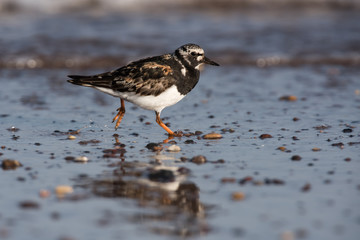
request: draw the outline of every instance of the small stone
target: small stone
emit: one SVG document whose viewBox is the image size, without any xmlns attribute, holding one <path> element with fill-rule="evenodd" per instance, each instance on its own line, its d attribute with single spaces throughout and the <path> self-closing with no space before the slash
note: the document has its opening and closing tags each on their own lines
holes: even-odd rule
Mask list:
<svg viewBox="0 0 360 240">
<path fill-rule="evenodd" d="M 291 231 L 285 231 L 281 233 L 281 240 L 294 240 L 295 238 L 294 233 Z"/>
<path fill-rule="evenodd" d="M 67 161 L 74 161 L 75 159 L 75 157 L 71 156 L 66 156 L 64 159 Z"/>
<path fill-rule="evenodd" d="M 231 196 L 232 200 L 235 201 L 241 201 L 245 199 L 245 194 L 242 192 L 233 192 Z"/>
<path fill-rule="evenodd" d="M 273 180 L 272 178 L 272 184 L 279 185 L 284 185 L 285 183 L 285 181 L 283 180 L 274 178 Z"/>
<path fill-rule="evenodd" d="M 320 126 L 315 126 L 314 129 L 319 130 L 325 130 L 331 128 L 331 126 L 329 125 L 318 125 Z"/>
<path fill-rule="evenodd" d="M 344 161 L 349 162 L 351 161 L 351 158 L 347 157 L 349 158 L 345 158 Z"/>
<path fill-rule="evenodd" d="M 301 188 L 302 193 L 303 192 L 307 192 L 310 191 L 311 187 L 311 184 L 307 183 Z"/>
<path fill-rule="evenodd" d="M 246 184 L 248 182 L 252 182 L 253 180 L 254 179 L 250 176 L 246 176 L 248 177 L 245 177 L 239 180 L 239 184 L 242 185 Z"/>
<path fill-rule="evenodd" d="M 195 141 L 190 139 L 187 140 L 183 143 L 188 144 L 195 144 Z"/>
<path fill-rule="evenodd" d="M 215 161 L 212 162 L 216 164 L 221 164 L 225 163 L 225 160 L 223 159 L 219 159 Z"/>
<path fill-rule="evenodd" d="M 283 152 L 286 150 L 286 147 L 280 146 L 282 147 L 278 147 L 277 150 L 279 150 Z"/>
<path fill-rule="evenodd" d="M 268 134 L 263 134 L 258 137 L 261 139 L 272 138 L 272 135 Z"/>
<path fill-rule="evenodd" d="M 316 147 L 312 148 L 312 151 L 317 152 L 317 151 L 321 151 L 321 149 Z"/>
<path fill-rule="evenodd" d="M 294 161 L 300 161 L 302 159 L 301 156 L 297 155 L 295 155 L 291 157 L 291 160 Z"/>
<path fill-rule="evenodd" d="M 180 161 L 183 162 L 187 162 L 189 159 L 186 157 L 180 157 Z"/>
<path fill-rule="evenodd" d="M 221 139 L 222 137 L 222 135 L 218 133 L 214 133 L 213 131 L 213 133 L 205 134 L 203 137 L 203 139 Z"/>
<path fill-rule="evenodd" d="M 39 196 L 42 198 L 48 198 L 50 195 L 50 191 L 43 189 L 39 191 Z"/>
<path fill-rule="evenodd" d="M 20 129 L 13 126 L 12 127 L 7 129 L 9 131 L 14 132 L 18 132 Z"/>
<path fill-rule="evenodd" d="M 155 152 L 156 151 L 161 151 L 163 148 L 161 144 L 157 143 L 150 143 L 146 145 L 146 148 Z"/>
<path fill-rule="evenodd" d="M 337 143 L 331 144 L 331 146 L 338 147 L 341 149 L 345 148 L 344 147 L 344 144 L 341 142 Z"/>
<path fill-rule="evenodd" d="M 345 128 L 347 129 L 343 129 L 342 132 L 345 133 L 351 133 L 353 130 L 350 128 Z"/>
<path fill-rule="evenodd" d="M 17 168 L 17 167 L 21 167 L 23 165 L 18 161 L 16 160 L 6 159 L 4 160 L 3 160 L 1 165 L 4 171 L 5 170 L 13 170 Z"/>
<path fill-rule="evenodd" d="M 89 144 L 96 145 L 102 141 L 99 140 L 94 139 L 90 140 L 84 141 L 79 141 L 78 144 L 83 145 L 88 145 Z"/>
<path fill-rule="evenodd" d="M 38 203 L 33 201 L 27 200 L 25 201 L 23 201 L 19 203 L 19 207 L 25 209 L 38 209 L 40 207 Z"/>
<path fill-rule="evenodd" d="M 295 123 L 295 121 L 299 121 L 300 119 L 296 117 L 295 117 L 292 119 Z"/>
<path fill-rule="evenodd" d="M 174 144 L 174 145 L 169 146 L 167 149 L 167 151 L 172 152 L 177 152 L 181 151 L 181 148 L 178 146 Z"/>
<path fill-rule="evenodd" d="M 57 196 L 57 197 L 61 198 L 68 194 L 73 193 L 73 188 L 71 186 L 65 185 L 60 185 L 55 188 L 55 192 Z"/>
<path fill-rule="evenodd" d="M 88 162 L 89 159 L 85 156 L 79 156 L 75 158 L 74 161 L 77 162 Z"/>
<path fill-rule="evenodd" d="M 281 146 L 277 148 L 277 150 L 284 151 L 286 150 L 286 147 L 282 146 Z"/>
<path fill-rule="evenodd" d="M 236 179 L 234 178 L 229 177 L 225 177 L 221 179 L 221 183 L 235 183 L 236 181 Z"/>
<path fill-rule="evenodd" d="M 207 161 L 206 157 L 202 155 L 198 155 L 198 156 L 193 157 L 190 161 L 197 164 L 204 164 L 206 161 L 207 163 Z"/>
<path fill-rule="evenodd" d="M 297 97 L 293 95 L 286 95 L 279 98 L 280 101 L 289 101 L 294 102 L 292 101 L 297 101 Z"/>
<path fill-rule="evenodd" d="M 75 140 L 76 138 L 77 137 L 73 135 L 69 135 L 68 138 L 70 140 Z"/>
</svg>

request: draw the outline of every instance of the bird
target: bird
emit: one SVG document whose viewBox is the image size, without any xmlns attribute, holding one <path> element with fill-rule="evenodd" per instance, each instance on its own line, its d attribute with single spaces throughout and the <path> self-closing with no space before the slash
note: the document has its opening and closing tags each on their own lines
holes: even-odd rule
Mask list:
<svg viewBox="0 0 360 240">
<path fill-rule="evenodd" d="M 150 57 L 131 62 L 128 64 L 115 70 L 95 75 L 88 76 L 78 75 L 68 75 L 69 79 L 67 81 L 73 84 L 93 88 L 115 97 L 120 98 L 120 106 L 117 110 L 117 113 L 112 122 L 116 121 L 115 130 L 117 130 L 125 114 L 125 101 L 130 102 L 144 109 L 155 111 L 156 121 L 170 136 L 177 136 L 174 132 L 162 122 L 160 115 L 163 109 L 175 104 L 185 97 L 198 83 L 200 76 L 200 67 L 204 64 L 219 66 L 219 64 L 211 60 L 204 55 L 204 51 L 198 44 L 189 43 L 179 47 L 172 53 L 162 54 L 164 55 Z"/>
</svg>

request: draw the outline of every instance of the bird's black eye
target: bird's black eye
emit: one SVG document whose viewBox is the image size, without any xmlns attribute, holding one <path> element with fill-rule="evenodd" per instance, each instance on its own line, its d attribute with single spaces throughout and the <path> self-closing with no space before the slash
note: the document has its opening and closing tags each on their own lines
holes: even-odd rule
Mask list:
<svg viewBox="0 0 360 240">
<path fill-rule="evenodd" d="M 191 52 L 191 55 L 194 56 L 197 54 L 195 52 Z"/>
</svg>

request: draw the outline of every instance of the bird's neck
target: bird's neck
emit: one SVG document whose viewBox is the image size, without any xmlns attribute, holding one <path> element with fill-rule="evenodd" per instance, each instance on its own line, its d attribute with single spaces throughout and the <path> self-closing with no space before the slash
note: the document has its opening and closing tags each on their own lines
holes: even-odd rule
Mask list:
<svg viewBox="0 0 360 240">
<path fill-rule="evenodd" d="M 181 94 L 185 95 L 191 91 L 195 86 L 198 83 L 200 75 L 200 71 L 190 64 L 191 63 L 184 58 L 184 57 L 179 54 L 175 53 L 175 60 L 179 63 L 180 67 L 181 76 L 183 76 L 179 79 L 178 80 L 178 85 L 177 83 L 178 90 Z"/>
</svg>

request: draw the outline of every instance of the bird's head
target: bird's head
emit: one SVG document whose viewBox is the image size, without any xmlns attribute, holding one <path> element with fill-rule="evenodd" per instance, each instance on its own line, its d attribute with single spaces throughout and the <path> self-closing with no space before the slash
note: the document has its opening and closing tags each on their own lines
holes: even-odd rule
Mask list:
<svg viewBox="0 0 360 240">
<path fill-rule="evenodd" d="M 219 64 L 211 60 L 205 56 L 204 51 L 201 47 L 195 44 L 187 44 L 180 47 L 175 51 L 175 55 L 180 58 L 180 59 L 185 61 L 191 66 L 197 69 L 203 64 L 208 64 L 212 65 L 219 66 Z"/>
</svg>

